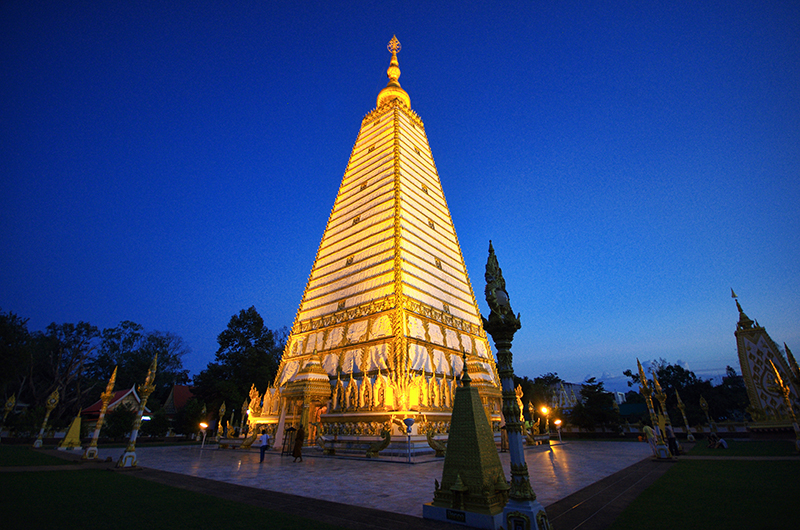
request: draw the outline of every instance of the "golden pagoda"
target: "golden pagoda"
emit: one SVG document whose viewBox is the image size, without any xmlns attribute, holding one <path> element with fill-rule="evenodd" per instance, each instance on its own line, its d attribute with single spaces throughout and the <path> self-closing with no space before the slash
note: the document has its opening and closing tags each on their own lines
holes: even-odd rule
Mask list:
<svg viewBox="0 0 800 530">
<path fill-rule="evenodd" d="M 381 440 L 388 427 L 394 437 L 389 448 L 407 440 L 408 432 L 400 420 L 415 418 L 411 442 L 420 441 L 414 451 L 422 451 L 428 432 L 441 436 L 447 433 L 455 388 L 463 367 L 462 354 L 466 355 L 473 386 L 477 388 L 494 431 L 499 430 L 501 398 L 499 378 L 428 141 L 422 120 L 410 107 L 410 96 L 399 86 L 398 40 L 394 36 L 388 46 L 391 56 L 387 85 L 378 95 L 376 108 L 364 116 L 331 212 L 279 366 L 273 389 L 267 390 L 273 403 L 276 390 L 280 395 L 279 418 L 251 414 L 251 423 L 275 426 L 278 438 L 284 426 L 303 424 L 309 443 L 341 448 Z"/>
<path fill-rule="evenodd" d="M 791 411 L 787 410 L 782 393 L 775 386 L 775 369 L 791 390 L 791 401 L 794 407 L 800 409 L 798 378 L 799 373 L 795 373 L 796 362 L 787 347 L 788 361 L 764 328 L 747 316 L 736 298 L 736 304 L 739 314 L 735 334 L 740 365 L 750 403 L 748 410 L 754 422 L 747 427 L 752 431 L 771 431 L 777 429 L 787 430 L 792 427 Z M 737 297 L 732 291 L 732 298 Z"/>
</svg>

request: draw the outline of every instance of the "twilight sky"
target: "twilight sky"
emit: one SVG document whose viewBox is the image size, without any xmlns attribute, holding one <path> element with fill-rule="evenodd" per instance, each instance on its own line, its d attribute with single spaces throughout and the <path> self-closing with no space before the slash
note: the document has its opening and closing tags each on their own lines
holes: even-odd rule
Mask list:
<svg viewBox="0 0 800 530">
<path fill-rule="evenodd" d="M 291 326 L 363 115 L 373 109 L 391 57 L 385 46 L 395 33 L 400 41 L 401 84 L 422 117 L 476 295 L 486 315 L 483 274 L 489 239 L 493 240 L 511 298 L 524 324 L 514 340 L 515 372 L 532 377 L 552 371 L 573 382 L 604 374 L 609 387 L 620 386 L 622 370 L 635 367 L 635 357 L 681 362 L 705 378 L 738 364 L 733 333 L 738 316 L 729 292 L 732 286 L 749 316 L 764 326 L 778 344 L 800 349 L 800 2 L 594 2 L 590 1 L 446 2 L 38 2 L 29 0 L 0 3 L 0 308 L 30 319 L 30 329 L 83 320 L 105 329 L 126 320 L 180 335 L 193 351 L 184 364 L 195 374 L 214 358 L 217 337 L 233 314 L 254 304 L 270 328 Z"/>
</svg>

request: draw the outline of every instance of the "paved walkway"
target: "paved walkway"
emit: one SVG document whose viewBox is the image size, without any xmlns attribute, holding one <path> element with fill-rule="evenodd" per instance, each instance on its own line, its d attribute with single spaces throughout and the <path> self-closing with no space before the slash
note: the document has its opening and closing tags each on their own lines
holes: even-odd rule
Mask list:
<svg viewBox="0 0 800 530">
<path fill-rule="evenodd" d="M 302 462 L 293 463 L 293 459 L 273 452 L 260 465 L 258 451 L 200 449 L 195 446 L 136 448 L 140 465 L 151 468 L 267 490 L 421 517 L 423 503 L 432 502 L 435 479 L 441 481 L 444 459 L 429 460 L 425 463 L 411 464 L 374 460 L 329 458 L 308 451 Z M 533 488 L 544 507 L 649 456 L 650 450 L 648 444 L 609 442 L 577 442 L 557 445 L 529 447 L 525 453 Z M 499 453 L 507 476 L 511 476 L 509 453 Z M 110 454 L 116 460 L 118 454 Z"/>
<path fill-rule="evenodd" d="M 377 460 L 330 458 L 308 452 L 301 463 L 293 463 L 291 457 L 281 457 L 277 452 L 269 453 L 262 465 L 257 450 L 218 450 L 213 445 L 203 450 L 195 446 L 137 447 L 137 456 L 142 470 L 134 472 L 134 476 L 338 525 L 356 530 L 391 530 L 463 528 L 459 526 L 421 519 L 423 503 L 432 501 L 434 479 L 441 480 L 443 460 L 439 459 L 413 464 Z M 648 444 L 629 442 L 582 441 L 526 448 L 525 452 L 533 488 L 556 530 L 574 529 L 589 530 L 606 528 L 632 499 L 671 467 L 670 463 L 653 462 Z M 101 450 L 101 456 L 116 460 L 124 449 Z M 510 466 L 508 453 L 500 453 L 500 459 L 508 475 Z M 112 467 L 108 464 L 90 464 L 95 466 Z"/>
</svg>

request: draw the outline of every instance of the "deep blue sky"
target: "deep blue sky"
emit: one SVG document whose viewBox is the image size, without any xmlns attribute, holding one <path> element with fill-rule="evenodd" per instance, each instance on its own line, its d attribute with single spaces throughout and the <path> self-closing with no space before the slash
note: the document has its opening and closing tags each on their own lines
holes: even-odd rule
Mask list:
<svg viewBox="0 0 800 530">
<path fill-rule="evenodd" d="M 0 3 L 0 308 L 30 319 L 30 328 L 85 319 L 103 329 L 127 320 L 182 336 L 193 351 L 184 364 L 195 374 L 214 358 L 217 337 L 233 314 L 254 304 L 271 328 L 291 325 L 362 117 L 374 107 L 390 57 L 386 45 L 394 33 L 402 41 L 400 82 L 423 120 L 476 294 L 485 313 L 483 273 L 489 239 L 493 239 L 515 310 L 523 314 L 514 345 L 516 373 L 533 377 L 551 370 L 572 381 L 635 367 L 635 358 L 681 361 L 704 377 L 737 363 L 733 333 L 738 316 L 729 291 L 733 286 L 749 316 L 765 326 L 775 341 L 800 350 L 800 8 L 799 2 L 594 2 L 588 1 L 444 2 L 36 2 L 28 0 Z"/>
</svg>

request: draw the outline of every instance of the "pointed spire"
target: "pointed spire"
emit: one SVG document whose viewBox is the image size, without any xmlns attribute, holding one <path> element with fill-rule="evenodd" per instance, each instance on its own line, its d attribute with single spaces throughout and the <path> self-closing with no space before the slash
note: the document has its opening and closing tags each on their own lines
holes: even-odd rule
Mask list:
<svg viewBox="0 0 800 530">
<path fill-rule="evenodd" d="M 462 370 L 461 381 L 464 387 L 469 388 L 471 382 L 471 378 L 469 375 L 467 367 L 467 362 L 466 351 L 462 350 L 463 358 L 463 366 Z"/>
<path fill-rule="evenodd" d="M 733 289 L 731 287 L 731 297 L 735 299 L 738 298 Z"/>
<path fill-rule="evenodd" d="M 662 393 L 662 389 L 659 382 L 657 378 L 656 371 L 651 369 L 651 373 L 653 377 L 654 386 L 656 394 L 660 394 Z"/>
<path fill-rule="evenodd" d="M 386 87 L 379 94 L 377 101 L 378 108 L 384 103 L 394 99 L 398 99 L 404 103 L 408 107 L 410 107 L 410 98 L 406 92 L 402 89 L 398 81 L 401 73 L 397 57 L 397 53 L 401 48 L 400 43 L 394 35 L 387 47 L 392 54 L 389 68 L 387 70 L 387 76 L 389 80 Z"/>
<path fill-rule="evenodd" d="M 643 389 L 647 390 L 648 388 L 647 380 L 643 367 L 638 358 L 637 359 L 637 363 L 640 376 L 640 385 L 641 385 Z"/>
<path fill-rule="evenodd" d="M 735 302 L 740 315 L 738 325 L 738 329 L 749 329 L 753 327 L 753 321 L 744 313 L 742 308 L 737 298 Z"/>
<path fill-rule="evenodd" d="M 112 394 L 114 388 L 117 375 L 118 366 L 115 366 L 114 370 L 111 376 L 107 385 L 106 392 L 107 394 L 111 395 L 111 392 Z"/>
<path fill-rule="evenodd" d="M 158 353 L 154 357 L 148 370 L 148 372 L 144 386 L 152 386 L 155 379 L 157 366 L 157 361 Z"/>
</svg>

